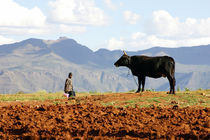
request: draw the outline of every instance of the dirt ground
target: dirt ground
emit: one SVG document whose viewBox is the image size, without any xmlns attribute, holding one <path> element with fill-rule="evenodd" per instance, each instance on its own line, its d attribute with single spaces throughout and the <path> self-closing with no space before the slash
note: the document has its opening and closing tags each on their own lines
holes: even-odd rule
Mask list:
<svg viewBox="0 0 210 140">
<path fill-rule="evenodd" d="M 83 97 L 79 97 L 74 100 L 61 99 L 44 101 L 10 102 L 0 102 L 0 139 L 76 139 L 143 139 L 175 139 L 179 138 L 184 139 L 210 139 L 210 123 L 209 114 L 210 108 L 208 107 L 189 107 L 181 108 L 177 105 L 173 103 L 170 107 L 153 106 L 145 108 L 140 108 L 136 105 L 135 107 L 121 107 L 105 106 L 100 103 L 106 103 L 112 101 L 121 101 L 135 98 L 141 96 L 137 94 L 109 94 L 107 95 L 103 95 Z M 145 96 L 159 96 L 157 95 L 145 94 Z"/>
</svg>

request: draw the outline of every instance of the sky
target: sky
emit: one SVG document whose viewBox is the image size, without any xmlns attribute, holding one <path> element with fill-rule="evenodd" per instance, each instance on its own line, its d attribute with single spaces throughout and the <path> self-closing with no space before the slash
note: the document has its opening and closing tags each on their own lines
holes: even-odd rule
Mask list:
<svg viewBox="0 0 210 140">
<path fill-rule="evenodd" d="M 64 36 L 75 40 L 79 43 L 86 46 L 92 50 L 95 51 L 101 48 L 105 48 L 111 50 L 124 50 L 133 51 L 142 50 L 157 46 L 166 47 L 174 47 L 193 46 L 210 44 L 210 0 L 128 0 L 0 0 L 0 45 L 21 41 L 30 38 L 35 38 L 47 40 L 55 40 Z"/>
</svg>

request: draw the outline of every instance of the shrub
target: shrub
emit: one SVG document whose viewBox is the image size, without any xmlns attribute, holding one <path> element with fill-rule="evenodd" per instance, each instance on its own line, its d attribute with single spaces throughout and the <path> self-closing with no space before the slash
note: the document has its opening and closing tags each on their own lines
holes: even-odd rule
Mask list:
<svg viewBox="0 0 210 140">
<path fill-rule="evenodd" d="M 178 85 L 177 87 L 177 91 L 181 91 L 181 89 Z"/>
<path fill-rule="evenodd" d="M 135 92 L 135 90 L 133 89 L 131 90 L 128 91 L 130 92 Z"/>
<path fill-rule="evenodd" d="M 22 91 L 20 91 L 15 94 L 26 94 Z"/>
<path fill-rule="evenodd" d="M 190 89 L 189 88 L 185 88 L 185 91 L 190 91 Z"/>
</svg>

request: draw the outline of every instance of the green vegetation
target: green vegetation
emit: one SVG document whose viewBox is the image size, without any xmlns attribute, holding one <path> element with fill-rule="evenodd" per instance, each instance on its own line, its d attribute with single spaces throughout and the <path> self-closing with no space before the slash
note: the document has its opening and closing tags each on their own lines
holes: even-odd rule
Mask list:
<svg viewBox="0 0 210 140">
<path fill-rule="evenodd" d="M 155 89 L 147 89 L 144 91 L 155 91 Z"/>
<path fill-rule="evenodd" d="M 193 106 L 197 106 L 210 107 L 210 90 L 199 90 L 195 91 L 180 91 L 175 94 L 177 95 L 165 94 L 165 92 L 156 92 L 158 93 L 154 96 L 139 96 L 139 97 L 123 101 L 115 101 L 114 104 L 111 102 L 103 103 L 103 105 L 112 105 L 118 107 L 116 106 L 133 107 L 137 106 L 142 107 L 150 107 L 151 105 L 162 106 L 169 106 L 178 105 L 181 107 Z M 141 93 L 142 95 L 146 94 L 145 95 L 148 93 Z"/>
<path fill-rule="evenodd" d="M 33 100 L 38 101 L 51 100 L 59 99 L 63 99 L 67 98 L 63 96 L 63 91 L 60 91 L 55 93 L 49 92 L 48 94 L 48 92 L 44 90 L 39 90 L 41 91 L 38 91 L 34 93 L 25 93 L 21 91 L 18 92 L 14 94 L 0 94 L 0 102 L 3 101 L 31 101 Z M 87 92 L 76 93 L 77 97 L 85 96 L 90 95 L 100 95 L 109 94 L 108 92 L 104 93 L 102 93 L 94 91 L 95 92 L 91 92 L 87 93 Z"/>
<path fill-rule="evenodd" d="M 177 87 L 177 90 L 178 92 L 182 90 L 181 89 L 178 85 Z"/>
<path fill-rule="evenodd" d="M 126 107 L 136 107 L 134 106 L 143 107 L 148 107 L 152 105 L 161 106 L 168 106 L 179 105 L 179 107 L 196 106 L 210 107 L 210 90 L 207 90 L 199 89 L 195 91 L 187 90 L 189 89 L 182 91 L 178 91 L 177 90 L 176 95 L 166 94 L 166 92 L 147 91 L 139 94 L 139 96 L 132 96 L 129 98 L 125 98 L 128 96 L 123 96 L 125 97 L 117 99 L 119 98 L 114 99 L 114 97 L 118 97 L 113 93 L 109 92 L 104 93 L 96 92 L 88 92 L 76 93 L 78 97 L 87 96 L 92 97 L 91 95 L 95 95 L 94 97 L 96 97 L 102 95 L 107 95 L 112 94 L 113 99 L 106 101 L 103 100 L 103 96 L 101 101 L 99 100 L 97 101 L 101 104 L 105 106 Z M 52 102 L 54 104 L 64 104 L 67 102 L 59 99 L 65 99 L 67 98 L 63 96 L 63 92 L 49 93 L 43 90 L 40 91 L 35 92 L 37 93 L 25 93 L 21 91 L 15 94 L 0 94 L 0 102 L 15 101 L 43 101 L 47 100 Z M 79 97 L 77 101 L 77 103 L 85 103 L 87 102 L 85 99 L 81 101 Z M 130 93 L 130 90 L 129 93 L 120 93 L 123 94 L 129 94 L 131 95 L 136 93 Z M 66 101 L 70 103 L 72 101 Z"/>
<path fill-rule="evenodd" d="M 59 99 L 63 97 L 61 96 L 62 94 L 61 92 L 53 93 L 47 93 L 46 91 L 42 90 L 40 91 L 35 92 L 37 93 L 32 93 L 28 94 L 30 93 L 19 92 L 15 94 L 0 94 L 0 101 L 28 101 L 37 100 L 39 101 L 50 100 Z"/>
<path fill-rule="evenodd" d="M 111 101 L 113 102 L 103 103 L 102 104 L 102 105 L 107 106 L 114 106 L 115 105 L 115 101 Z"/>
<path fill-rule="evenodd" d="M 127 91 L 129 92 L 135 92 L 137 90 L 133 89 L 131 90 Z"/>
<path fill-rule="evenodd" d="M 190 89 L 189 88 L 185 88 L 185 91 L 190 91 Z"/>
</svg>

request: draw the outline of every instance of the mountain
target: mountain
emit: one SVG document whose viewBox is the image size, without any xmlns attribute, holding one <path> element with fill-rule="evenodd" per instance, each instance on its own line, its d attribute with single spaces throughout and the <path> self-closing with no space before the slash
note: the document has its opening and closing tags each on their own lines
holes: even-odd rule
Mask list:
<svg viewBox="0 0 210 140">
<path fill-rule="evenodd" d="M 138 51 L 138 55 L 139 53 L 141 54 L 145 53 L 145 54 L 149 53 L 148 54 L 156 55 L 157 54 L 161 55 L 161 53 L 164 54 L 164 53 L 169 55 L 173 57 L 180 63 L 185 64 L 202 65 L 210 65 L 209 57 L 210 53 L 210 45 L 205 45 L 201 46 L 189 47 L 173 48 L 170 48 L 156 47 L 146 50 L 142 51 Z M 203 57 L 200 57 L 201 56 Z"/>
<path fill-rule="evenodd" d="M 69 72 L 73 73 L 74 90 L 79 91 L 97 91 L 101 92 L 110 91 L 117 92 L 133 90 L 137 88 L 136 82 L 137 80 L 132 76 L 130 71 L 126 68 L 121 67 L 116 69 L 113 64 L 122 54 L 122 50 L 116 50 L 112 51 L 105 49 L 100 49 L 97 51 L 93 51 L 87 47 L 76 42 L 75 40 L 64 37 L 61 37 L 57 40 L 45 40 L 32 38 L 12 44 L 0 45 L 0 93 L 15 93 L 19 91 L 28 92 L 34 92 L 40 90 L 45 90 L 49 92 L 53 92 L 63 90 L 64 86 L 65 78 L 67 78 Z M 193 89 L 204 88 L 202 89 L 210 88 L 210 45 L 204 46 L 187 47 L 175 48 L 170 48 L 156 47 L 149 49 L 135 52 L 127 51 L 128 55 L 148 55 L 152 56 L 161 55 L 170 55 L 176 60 L 176 75 L 177 87 L 182 89 L 187 88 Z M 167 79 L 163 78 L 156 79 L 148 78 L 146 80 L 146 88 L 158 90 L 169 90 L 169 85 Z"/>
</svg>

